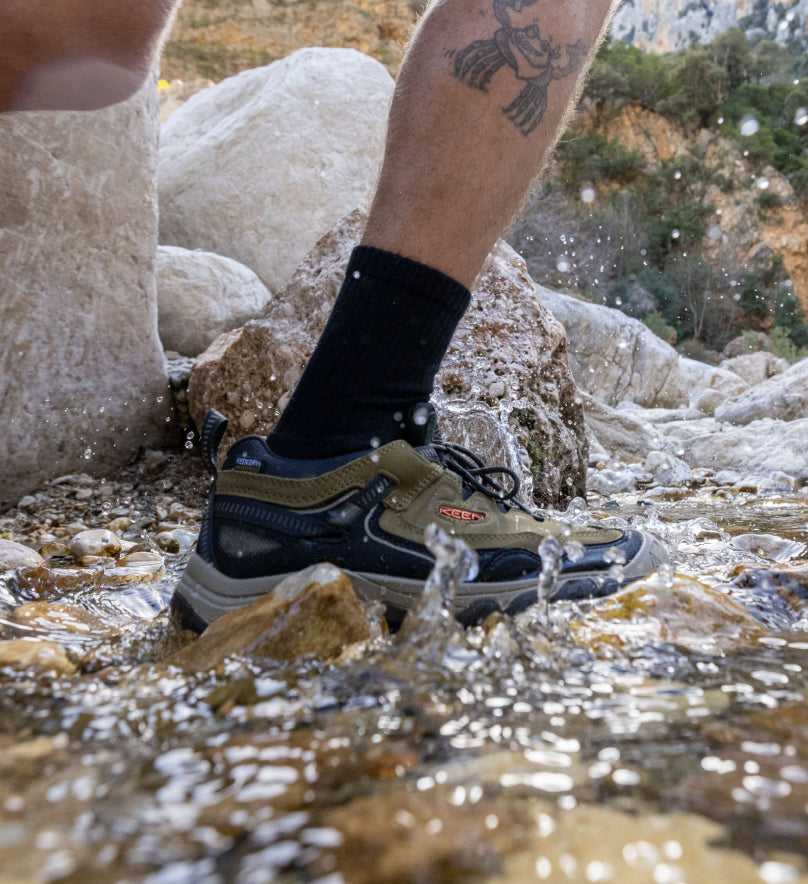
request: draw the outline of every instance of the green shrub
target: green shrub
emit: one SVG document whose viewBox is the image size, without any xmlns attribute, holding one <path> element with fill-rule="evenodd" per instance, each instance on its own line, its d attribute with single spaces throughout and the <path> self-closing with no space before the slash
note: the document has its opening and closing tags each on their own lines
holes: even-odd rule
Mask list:
<svg viewBox="0 0 808 884">
<path fill-rule="evenodd" d="M 667 324 L 661 313 L 655 312 L 642 319 L 642 321 L 652 332 L 672 346 L 676 344 L 678 336 L 675 328 Z"/>
</svg>

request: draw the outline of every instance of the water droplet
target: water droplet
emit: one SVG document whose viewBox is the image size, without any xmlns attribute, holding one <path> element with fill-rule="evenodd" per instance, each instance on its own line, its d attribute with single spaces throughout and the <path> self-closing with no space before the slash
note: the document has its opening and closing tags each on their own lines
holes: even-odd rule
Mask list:
<svg viewBox="0 0 808 884">
<path fill-rule="evenodd" d="M 769 180 L 764 177 L 760 177 L 757 181 L 757 188 L 761 190 L 766 190 L 769 188 L 770 184 Z"/>
<path fill-rule="evenodd" d="M 429 408 L 425 405 L 418 405 L 414 411 L 412 417 L 413 423 L 417 426 L 425 426 L 429 418 Z"/>
<path fill-rule="evenodd" d="M 804 107 L 799 107 L 795 114 L 794 121 L 795 125 L 802 127 L 808 123 L 808 108 Z"/>
<path fill-rule="evenodd" d="M 570 268 L 570 264 L 566 259 L 562 258 L 557 261 L 557 270 L 561 273 L 565 273 L 569 272 Z"/>
<path fill-rule="evenodd" d="M 674 178 L 679 181 L 682 177 L 682 174 L 680 170 L 677 170 L 674 174 Z"/>
<path fill-rule="evenodd" d="M 379 437 L 372 437 L 370 441 L 370 443 L 371 447 L 375 449 L 379 447 L 380 445 L 380 441 Z"/>
<path fill-rule="evenodd" d="M 596 193 L 595 188 L 590 185 L 587 185 L 582 188 L 580 193 L 580 197 L 583 202 L 588 204 L 593 202 L 596 198 Z"/>
<path fill-rule="evenodd" d="M 352 272 L 352 277 L 357 280 L 361 278 L 361 274 L 360 271 L 356 270 Z"/>
<path fill-rule="evenodd" d="M 671 233 L 671 238 L 674 239 L 678 239 L 680 236 L 680 232 L 678 228 L 674 228 Z"/>
<path fill-rule="evenodd" d="M 757 133 L 760 126 L 758 119 L 753 114 L 747 114 L 741 120 L 739 128 L 741 134 L 748 137 Z"/>
<path fill-rule="evenodd" d="M 722 236 L 722 231 L 720 227 L 716 225 L 713 226 L 708 229 L 708 237 L 713 240 L 719 240 Z"/>
<path fill-rule="evenodd" d="M 722 125 L 724 123 L 724 119 L 723 116 L 719 116 L 717 120 L 718 125 Z"/>
<path fill-rule="evenodd" d="M 92 450 L 88 447 L 83 453 L 83 455 L 84 459 L 88 460 L 92 458 Z"/>
</svg>

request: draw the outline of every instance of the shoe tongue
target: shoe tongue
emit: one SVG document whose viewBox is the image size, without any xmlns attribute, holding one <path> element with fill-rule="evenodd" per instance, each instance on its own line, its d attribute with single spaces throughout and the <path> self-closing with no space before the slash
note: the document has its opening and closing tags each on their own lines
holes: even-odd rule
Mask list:
<svg viewBox="0 0 808 884">
<path fill-rule="evenodd" d="M 440 441 L 440 436 L 436 414 L 433 404 L 428 403 L 418 403 L 412 406 L 405 422 L 404 439 L 415 448 L 430 447 L 434 441 Z"/>
</svg>

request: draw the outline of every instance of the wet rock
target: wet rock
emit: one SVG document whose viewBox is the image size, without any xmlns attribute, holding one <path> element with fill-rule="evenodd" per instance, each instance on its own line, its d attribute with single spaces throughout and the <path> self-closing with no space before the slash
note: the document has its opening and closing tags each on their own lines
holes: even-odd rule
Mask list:
<svg viewBox="0 0 808 884">
<path fill-rule="evenodd" d="M 43 557 L 33 549 L 11 540 L 1 539 L 0 544 L 0 573 L 19 568 L 36 568 L 45 564 Z"/>
<path fill-rule="evenodd" d="M 607 468 L 598 470 L 590 469 L 587 474 L 587 483 L 588 489 L 605 496 L 636 490 L 637 478 L 630 470 L 618 470 Z"/>
<path fill-rule="evenodd" d="M 370 200 L 380 161 L 393 80 L 381 64 L 353 50 L 312 48 L 301 50 L 273 64 L 243 72 L 193 96 L 173 114 L 162 130 L 159 173 L 161 242 L 191 248 L 201 248 L 233 258 L 254 271 L 271 292 L 280 288 L 320 237 L 342 216 Z"/>
<path fill-rule="evenodd" d="M 36 601 L 19 605 L 12 611 L 11 618 L 13 622 L 29 628 L 45 632 L 62 631 L 88 635 L 101 635 L 111 630 L 100 618 L 80 606 L 67 603 Z"/>
<path fill-rule="evenodd" d="M 727 653 L 751 646 L 767 633 L 766 629 L 739 604 L 721 592 L 693 579 L 679 576 L 668 582 L 653 574 L 598 602 L 580 619 L 571 622 L 570 628 L 575 641 L 581 646 L 600 654 L 609 655 L 616 651 L 626 653 L 638 651 L 648 644 L 658 642 L 670 643 L 692 651 L 709 654 Z"/>
<path fill-rule="evenodd" d="M 180 651 L 173 661 L 187 669 L 205 670 L 216 667 L 228 656 L 243 655 L 263 658 L 292 659 L 303 654 L 311 654 L 324 659 L 334 658 L 346 645 L 368 639 L 377 633 L 355 594 L 348 578 L 334 566 L 326 564 L 312 566 L 286 579 L 271 593 L 245 607 L 222 615 L 207 628 L 199 640 Z"/>
<path fill-rule="evenodd" d="M 39 553 L 47 564 L 51 565 L 56 564 L 66 564 L 74 562 L 75 558 L 68 546 L 60 542 L 46 542 L 40 548 Z"/>
<path fill-rule="evenodd" d="M 689 402 L 689 384 L 680 367 L 678 353 L 653 333 L 641 322 L 626 316 L 618 310 L 579 300 L 539 286 L 540 296 L 550 311 L 562 324 L 567 332 L 570 366 L 576 381 L 582 388 L 607 405 L 614 406 L 627 399 L 645 407 L 675 407 Z"/>
<path fill-rule="evenodd" d="M 737 425 L 746 425 L 754 421 L 766 418 L 785 421 L 791 421 L 808 418 L 808 358 L 791 366 L 788 370 L 761 383 L 742 394 L 729 399 L 715 410 L 715 419 Z"/>
<path fill-rule="evenodd" d="M 733 358 L 724 360 L 720 365 L 721 368 L 732 371 L 752 386 L 756 385 L 770 378 L 783 373 L 789 369 L 789 364 L 786 360 L 766 351 L 759 351 L 752 353 L 744 354 Z"/>
<path fill-rule="evenodd" d="M 165 574 L 165 565 L 162 557 L 158 552 L 140 550 L 130 553 L 118 560 L 114 567 L 105 569 L 103 576 L 103 582 L 113 584 L 150 582 L 161 579 Z"/>
<path fill-rule="evenodd" d="M 64 648 L 60 645 L 51 641 L 31 641 L 22 639 L 0 641 L 0 668 L 27 669 L 31 668 L 40 671 L 54 672 L 58 674 L 70 675 L 76 671 L 76 666 L 69 658 Z"/>
<path fill-rule="evenodd" d="M 115 533 L 107 529 L 88 529 L 78 533 L 70 540 L 69 547 L 74 556 L 79 560 L 86 556 L 99 557 L 116 556 L 121 550 L 121 541 Z"/>
<path fill-rule="evenodd" d="M 270 299 L 270 293 L 253 271 L 234 260 L 209 252 L 185 249 L 173 246 L 159 246 L 157 254 L 157 266 L 158 324 L 160 337 L 164 347 L 187 356 L 195 356 L 204 350 L 221 334 L 239 326 L 258 313 Z"/>
<path fill-rule="evenodd" d="M 118 535 L 119 535 L 128 530 L 133 524 L 132 519 L 124 516 L 120 516 L 115 518 L 106 525 L 106 529 Z"/>
<path fill-rule="evenodd" d="M 155 536 L 155 541 L 161 550 L 170 553 L 178 553 L 180 550 L 180 542 L 171 531 L 167 530 L 159 531 Z"/>
<path fill-rule="evenodd" d="M 806 548 L 806 543 L 790 540 L 769 534 L 758 534 L 748 533 L 734 536 L 730 542 L 734 548 L 747 551 L 757 556 L 779 562 L 784 562 L 802 555 Z"/>
<path fill-rule="evenodd" d="M 471 407 L 486 406 L 490 412 L 503 408 L 508 416 L 507 425 L 523 449 L 523 457 L 533 471 L 535 499 L 556 505 L 583 493 L 586 447 L 579 396 L 567 364 L 563 329 L 544 308 L 521 259 L 505 244 L 497 246 L 477 281 L 469 308 L 451 344 L 435 384 L 456 401 L 468 401 Z M 315 248 L 287 285 L 258 317 L 243 328 L 223 335 L 197 360 L 191 376 L 189 395 L 192 416 L 198 423 L 212 406 L 232 420 L 228 440 L 245 432 L 265 433 L 270 430 L 301 374 L 328 317 L 353 246 L 359 240 L 365 215 L 359 210 L 343 219 Z M 506 391 L 502 399 L 488 399 L 487 391 L 494 378 L 501 380 Z"/>
<path fill-rule="evenodd" d="M 0 164 L 3 170 L 3 220 L 0 229 L 0 322 L 5 340 L 21 343 L 0 351 L 0 377 L 26 380 L 1 387 L 0 411 L 5 451 L 0 467 L 0 510 L 48 479 L 77 469 L 107 474 L 133 459 L 145 444 L 161 446 L 171 438 L 165 362 L 156 327 L 156 293 L 153 273 L 157 232 L 156 170 L 158 130 L 157 91 L 152 79 L 130 100 L 92 113 L 9 113 L 0 118 Z M 45 446 L 30 443 L 44 432 L 51 442 Z M 77 317 L 65 333 L 66 316 Z"/>
</svg>

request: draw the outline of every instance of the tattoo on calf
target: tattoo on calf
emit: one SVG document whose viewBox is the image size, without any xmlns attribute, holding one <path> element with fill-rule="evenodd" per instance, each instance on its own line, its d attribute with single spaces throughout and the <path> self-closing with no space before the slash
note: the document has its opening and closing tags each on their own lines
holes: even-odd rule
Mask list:
<svg viewBox="0 0 808 884">
<path fill-rule="evenodd" d="M 493 0 L 494 16 L 501 26 L 490 39 L 477 40 L 460 51 L 452 50 L 446 54 L 454 61 L 453 74 L 458 80 L 475 89 L 485 92 L 492 77 L 503 67 L 508 67 L 523 87 L 512 103 L 503 108 L 503 112 L 524 136 L 528 136 L 539 124 L 543 118 L 548 104 L 548 89 L 552 81 L 562 79 L 575 73 L 582 67 L 588 52 L 586 44 L 581 40 L 563 47 L 542 36 L 536 11 L 528 8 L 543 5 L 543 0 Z"/>
</svg>

